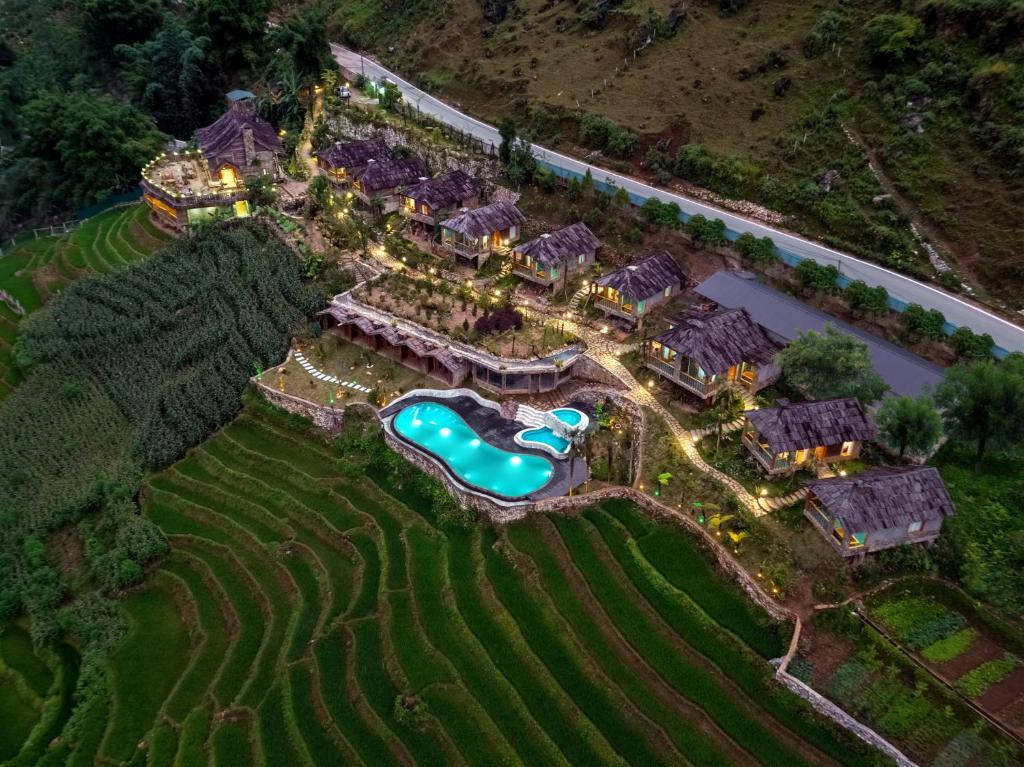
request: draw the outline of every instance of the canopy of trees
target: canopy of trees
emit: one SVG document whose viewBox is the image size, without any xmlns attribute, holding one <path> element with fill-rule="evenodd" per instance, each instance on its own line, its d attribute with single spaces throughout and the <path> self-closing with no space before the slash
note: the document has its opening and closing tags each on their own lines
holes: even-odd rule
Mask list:
<svg viewBox="0 0 1024 767">
<path fill-rule="evenodd" d="M 123 562 L 141 563 L 159 550 L 159 538 L 132 506 L 143 470 L 169 463 L 233 416 L 240 404 L 239 395 L 257 366 L 267 366 L 283 358 L 291 331 L 318 307 L 318 300 L 302 283 L 302 266 L 289 250 L 260 225 L 250 224 L 227 229 L 208 229 L 171 245 L 162 255 L 121 271 L 75 283 L 24 323 L 18 359 L 30 375 L 0 409 L 0 587 L 0 619 L 25 609 L 33 616 L 33 630 L 42 637 L 56 630 L 55 612 L 65 588 L 48 558 L 28 555 L 56 529 L 83 520 L 95 542 L 88 554 L 88 566 L 97 589 L 115 588 L 137 569 Z"/>
<path fill-rule="evenodd" d="M 791 384 L 809 396 L 818 399 L 854 397 L 866 404 L 879 400 L 887 389 L 886 384 L 873 369 L 867 345 L 854 337 L 841 332 L 829 323 L 822 333 L 811 331 L 803 333 L 775 356 L 776 363 Z"/>
<path fill-rule="evenodd" d="M 885 399 L 879 409 L 876 420 L 879 428 L 879 437 L 883 443 L 896 450 L 902 458 L 908 450 L 914 453 L 926 455 L 933 449 L 942 434 L 942 421 L 931 396 L 926 394 L 918 397 L 893 397 Z"/>
</svg>

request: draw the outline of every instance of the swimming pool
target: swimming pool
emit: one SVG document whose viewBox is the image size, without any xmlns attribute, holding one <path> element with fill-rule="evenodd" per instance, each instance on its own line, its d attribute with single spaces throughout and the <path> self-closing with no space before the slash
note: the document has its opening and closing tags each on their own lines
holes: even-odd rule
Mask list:
<svg viewBox="0 0 1024 767">
<path fill-rule="evenodd" d="M 467 484 L 507 498 L 521 497 L 539 490 L 551 481 L 554 468 L 548 459 L 531 454 L 510 452 L 496 447 L 483 440 L 461 416 L 450 408 L 440 403 L 425 401 L 405 407 L 394 416 L 392 427 L 398 434 L 444 462 L 450 472 Z"/>
<path fill-rule="evenodd" d="M 521 430 L 514 438 L 516 443 L 528 447 L 539 447 L 546 450 L 561 459 L 566 458 L 570 445 L 570 441 L 549 426 L 540 426 Z M 582 424 L 585 429 L 590 420 L 583 412 L 575 408 L 563 407 L 547 411 L 542 415 L 553 416 L 560 421 L 570 427 L 576 427 Z M 550 418 L 546 422 L 551 423 Z"/>
</svg>

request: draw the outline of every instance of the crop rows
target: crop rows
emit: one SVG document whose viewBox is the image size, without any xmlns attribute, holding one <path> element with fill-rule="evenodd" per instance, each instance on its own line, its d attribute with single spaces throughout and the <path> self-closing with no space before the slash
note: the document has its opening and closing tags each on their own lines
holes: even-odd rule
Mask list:
<svg viewBox="0 0 1024 767">
<path fill-rule="evenodd" d="M 875 759 L 821 722 L 771 682 L 766 660 L 786 639 L 748 604 L 741 592 L 715 575 L 685 533 L 650 522 L 632 505 L 610 504 L 573 519 L 537 519 L 509 528 L 438 529 L 411 508 L 419 503 L 361 477 L 346 479 L 337 449 L 275 415 L 248 411 L 183 460 L 148 481 L 144 512 L 166 532 L 173 550 L 154 578 L 125 603 L 131 630 L 110 663 L 111 698 L 102 715 L 86 721 L 75 753 L 79 763 L 141 762 L 140 743 L 148 765 L 459 764 L 871 764 Z"/>
<path fill-rule="evenodd" d="M 106 273 L 148 256 L 164 245 L 171 237 L 153 225 L 148 218 L 148 207 L 140 204 L 108 211 L 91 219 L 63 237 L 43 237 L 26 241 L 8 250 L 0 258 L 0 287 L 18 300 L 28 314 L 40 307 L 48 297 L 79 277 L 94 273 Z M 12 363 L 12 349 L 21 317 L 0 302 L 0 400 L 9 395 L 20 382 L 20 378 Z"/>
</svg>

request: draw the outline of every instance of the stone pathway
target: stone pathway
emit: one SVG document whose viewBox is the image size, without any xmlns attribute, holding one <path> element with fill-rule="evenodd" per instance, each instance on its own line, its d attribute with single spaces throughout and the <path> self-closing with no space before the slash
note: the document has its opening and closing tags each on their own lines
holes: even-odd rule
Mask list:
<svg viewBox="0 0 1024 767">
<path fill-rule="evenodd" d="M 300 351 L 294 351 L 294 357 L 299 364 L 313 377 L 324 382 L 338 385 L 364 393 L 372 391 L 371 389 L 353 381 L 342 381 L 335 377 L 321 371 L 314 367 L 304 356 Z"/>
</svg>

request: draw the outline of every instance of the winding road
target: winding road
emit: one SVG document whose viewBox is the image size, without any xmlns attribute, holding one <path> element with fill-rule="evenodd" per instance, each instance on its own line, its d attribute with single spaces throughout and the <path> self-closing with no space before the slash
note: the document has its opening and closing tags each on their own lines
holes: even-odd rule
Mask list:
<svg viewBox="0 0 1024 767">
<path fill-rule="evenodd" d="M 997 356 L 1013 351 L 1024 351 L 1024 329 L 977 304 L 878 265 L 835 250 L 821 244 L 743 216 L 673 192 L 651 186 L 634 178 L 616 173 L 534 144 L 533 150 L 537 160 L 562 177 L 583 177 L 589 169 L 597 185 L 613 185 L 626 189 L 635 204 L 640 205 L 650 197 L 679 205 L 685 219 L 697 214 L 724 220 L 730 237 L 747 232 L 759 237 L 768 236 L 775 242 L 784 260 L 793 265 L 808 257 L 822 264 L 837 266 L 844 277 L 850 280 L 862 280 L 872 286 L 885 286 L 895 309 L 900 310 L 913 303 L 941 311 L 952 327 L 968 326 L 976 333 L 988 333 L 995 340 Z M 376 81 L 386 77 L 397 85 L 406 101 L 423 112 L 488 144 L 498 145 L 500 137 L 496 128 L 467 115 L 421 90 L 368 57 L 332 42 L 332 52 L 340 67 L 353 75 L 362 73 Z"/>
</svg>

